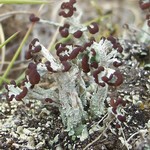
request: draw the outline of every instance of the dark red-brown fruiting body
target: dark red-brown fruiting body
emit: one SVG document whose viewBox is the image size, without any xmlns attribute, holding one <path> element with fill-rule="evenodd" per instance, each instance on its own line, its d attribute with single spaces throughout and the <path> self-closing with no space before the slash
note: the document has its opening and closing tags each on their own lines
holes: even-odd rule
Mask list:
<svg viewBox="0 0 150 150">
<path fill-rule="evenodd" d="M 101 38 L 101 40 L 105 40 L 106 39 L 103 35 Z"/>
<path fill-rule="evenodd" d="M 144 10 L 145 9 L 149 9 L 150 7 L 150 2 L 145 2 L 145 3 L 141 1 L 140 3 L 139 1 L 140 7 L 140 8 Z"/>
<path fill-rule="evenodd" d="M 82 48 L 82 53 L 85 49 L 86 51 L 86 48 L 91 46 L 95 40 L 95 38 L 93 36 L 88 42 L 84 43 L 83 47 Z"/>
<path fill-rule="evenodd" d="M 118 115 L 117 117 L 119 121 L 124 122 L 126 121 L 126 117 L 121 115 Z"/>
<path fill-rule="evenodd" d="M 115 75 L 116 79 L 117 80 L 113 83 L 109 81 L 107 83 L 108 85 L 113 86 L 118 86 L 122 84 L 123 82 L 123 77 L 121 73 L 117 70 L 118 71 L 115 71 L 112 75 L 112 79 Z"/>
<path fill-rule="evenodd" d="M 121 103 L 124 108 L 126 105 L 126 101 L 122 100 L 122 103 Z"/>
<path fill-rule="evenodd" d="M 150 20 L 148 20 L 147 24 L 150 28 Z"/>
<path fill-rule="evenodd" d="M 68 55 L 63 55 L 65 56 L 60 55 L 59 57 L 60 61 L 66 61 L 70 58 L 69 57 Z"/>
<path fill-rule="evenodd" d="M 117 122 L 115 126 L 116 128 L 120 128 L 121 127 Z"/>
<path fill-rule="evenodd" d="M 69 58 L 70 59 L 75 59 L 81 50 L 81 47 L 78 47 L 74 49 L 73 50 L 70 55 Z"/>
<path fill-rule="evenodd" d="M 98 64 L 95 60 L 94 62 L 92 62 L 90 66 L 96 69 L 98 68 Z"/>
<path fill-rule="evenodd" d="M 27 103 L 26 102 L 26 107 L 30 108 L 31 106 L 31 102 Z"/>
<path fill-rule="evenodd" d="M 56 50 L 61 47 L 65 47 L 65 44 L 61 43 L 57 43 L 55 46 L 55 48 Z"/>
<path fill-rule="evenodd" d="M 146 15 L 146 18 L 147 20 L 150 19 L 150 13 Z"/>
<path fill-rule="evenodd" d="M 17 101 L 22 101 L 21 97 L 18 95 L 16 95 L 15 98 Z"/>
<path fill-rule="evenodd" d="M 76 38 L 80 38 L 82 36 L 83 32 L 79 30 L 74 33 L 73 34 L 74 37 Z"/>
<path fill-rule="evenodd" d="M 30 69 L 28 73 L 29 81 L 32 85 L 38 84 L 40 80 L 40 76 L 36 69 L 35 68 L 31 68 L 33 69 Z"/>
<path fill-rule="evenodd" d="M 65 47 L 60 47 L 56 49 L 58 50 L 56 52 L 57 56 L 60 56 L 61 53 L 67 51 L 69 51 L 69 49 Z"/>
<path fill-rule="evenodd" d="M 113 47 L 115 50 L 116 48 L 118 52 L 121 53 L 122 53 L 123 49 L 119 42 L 115 42 L 114 44 L 113 42 Z"/>
<path fill-rule="evenodd" d="M 25 78 L 20 84 L 20 86 L 25 86 L 25 82 L 29 82 L 28 81 L 26 77 Z"/>
<path fill-rule="evenodd" d="M 17 84 L 16 83 L 13 79 L 12 81 L 11 79 L 10 84 L 13 84 L 14 86 L 15 88 Z"/>
<path fill-rule="evenodd" d="M 106 39 L 110 41 L 111 41 L 112 44 L 116 43 L 116 39 L 112 36 L 110 36 Z"/>
<path fill-rule="evenodd" d="M 96 56 L 96 51 L 93 49 L 91 49 L 93 57 L 94 56 Z"/>
<path fill-rule="evenodd" d="M 42 47 L 39 45 L 35 47 L 34 50 L 32 50 L 33 53 L 37 53 L 41 51 Z"/>
<path fill-rule="evenodd" d="M 104 67 L 103 66 L 99 66 L 98 69 L 93 72 L 93 77 L 96 78 L 101 71 L 104 71 Z"/>
<path fill-rule="evenodd" d="M 89 39 L 91 43 L 92 44 L 94 44 L 92 43 L 96 41 L 95 37 L 90 37 L 90 39 Z"/>
<path fill-rule="evenodd" d="M 37 67 L 35 63 L 31 62 L 30 62 L 28 66 L 28 69 L 36 69 Z"/>
<path fill-rule="evenodd" d="M 118 107 L 120 105 L 122 105 L 124 108 L 126 104 L 126 100 L 125 102 L 122 98 L 118 98 L 115 102 L 113 98 L 111 98 L 110 103 L 110 105 L 114 108 Z"/>
<path fill-rule="evenodd" d="M 106 76 L 103 76 L 101 79 L 105 82 L 107 83 L 109 80 L 110 79 Z"/>
<path fill-rule="evenodd" d="M 59 15 L 64 17 L 67 18 L 72 16 L 74 12 L 75 10 L 76 12 L 76 9 L 73 5 L 77 2 L 75 0 L 71 0 L 68 2 L 63 2 L 61 6 L 62 11 L 59 12 Z"/>
<path fill-rule="evenodd" d="M 122 98 L 118 98 L 116 101 L 116 106 L 120 105 L 123 101 Z"/>
<path fill-rule="evenodd" d="M 122 53 L 123 49 L 121 45 L 119 44 L 118 48 L 117 46 L 117 51 L 120 53 Z"/>
<path fill-rule="evenodd" d="M 54 101 L 50 98 L 45 98 L 45 102 L 50 103 L 52 103 Z"/>
<path fill-rule="evenodd" d="M 103 71 L 104 71 L 104 67 L 102 66 L 100 66 L 97 68 L 98 69 L 93 72 L 94 81 L 99 85 L 103 87 L 105 86 L 105 83 L 103 82 L 99 82 L 98 75 L 100 73 Z"/>
<path fill-rule="evenodd" d="M 147 24 L 150 28 L 150 13 L 146 15 L 147 23 Z"/>
<path fill-rule="evenodd" d="M 33 56 L 30 51 L 27 51 L 25 55 L 25 59 L 27 60 L 32 58 Z"/>
<path fill-rule="evenodd" d="M 59 27 L 59 31 L 62 37 L 67 37 L 69 34 L 69 29 L 70 25 L 66 23 L 65 22 L 64 26 Z"/>
<path fill-rule="evenodd" d="M 31 41 L 30 45 L 31 43 L 32 46 L 35 45 L 36 42 L 39 42 L 39 39 L 35 38 Z"/>
<path fill-rule="evenodd" d="M 76 2 L 76 0 L 70 0 L 71 5 L 72 4 L 75 4 Z"/>
<path fill-rule="evenodd" d="M 122 62 L 120 62 L 114 61 L 113 64 L 114 67 L 118 67 L 122 65 Z"/>
<path fill-rule="evenodd" d="M 31 14 L 29 18 L 30 21 L 33 22 L 37 22 L 41 19 L 39 17 L 35 16 L 35 14 Z"/>
<path fill-rule="evenodd" d="M 47 70 L 51 72 L 55 72 L 52 68 L 50 62 L 51 61 L 46 61 L 45 64 L 47 68 Z"/>
<path fill-rule="evenodd" d="M 111 98 L 110 103 L 110 104 L 112 107 L 116 107 L 116 103 L 115 103 L 113 98 Z"/>
<path fill-rule="evenodd" d="M 98 32 L 99 30 L 98 24 L 96 22 L 92 22 L 94 23 L 91 23 L 91 25 L 87 26 L 88 30 L 91 34 L 94 34 Z"/>
<path fill-rule="evenodd" d="M 32 85 L 31 84 L 30 89 L 32 89 L 36 86 L 34 85 Z"/>
<path fill-rule="evenodd" d="M 62 71 L 65 72 L 69 71 L 71 67 L 71 64 L 70 63 L 66 61 L 62 61 L 61 63 L 63 64 L 64 68 Z"/>
<path fill-rule="evenodd" d="M 4 86 L 7 91 L 9 91 L 8 84 L 6 83 L 5 82 Z"/>
<path fill-rule="evenodd" d="M 99 72 L 104 71 L 104 67 L 103 66 L 99 66 L 98 69 Z"/>
<path fill-rule="evenodd" d="M 115 81 L 115 86 L 118 86 L 122 84 L 123 82 L 123 78 L 122 74 L 118 71 L 115 71 L 114 74 L 117 78 L 116 83 Z"/>
<path fill-rule="evenodd" d="M 25 87 L 24 86 L 22 92 L 18 95 L 16 95 L 15 99 L 18 101 L 20 101 L 27 95 L 28 89 Z"/>
<path fill-rule="evenodd" d="M 114 50 L 115 49 L 119 46 L 119 43 L 114 43 L 113 46 Z"/>
<path fill-rule="evenodd" d="M 27 87 L 23 87 L 23 89 L 21 93 L 19 94 L 21 98 L 24 98 L 27 94 L 28 90 Z"/>
<path fill-rule="evenodd" d="M 98 82 L 98 86 L 99 85 L 103 87 L 105 86 L 105 83 L 103 82 Z"/>
<path fill-rule="evenodd" d="M 116 107 L 112 107 L 112 112 L 115 114 L 117 114 L 117 110 L 116 112 L 117 108 Z"/>
<path fill-rule="evenodd" d="M 13 93 L 9 98 L 8 94 L 6 94 L 6 98 L 8 101 L 12 101 L 15 96 Z"/>
<path fill-rule="evenodd" d="M 87 54 L 85 54 L 84 56 L 83 54 L 82 61 L 82 68 L 83 72 L 88 73 L 90 70 L 88 62 L 89 58 Z"/>
<path fill-rule="evenodd" d="M 57 51 L 56 52 L 57 56 L 59 57 L 60 61 L 67 61 L 69 59 L 73 59 L 74 55 L 74 49 L 71 55 L 71 56 L 70 58 L 70 54 L 65 54 L 69 52 L 69 50 L 66 46 L 65 48 L 66 45 L 63 44 L 63 45 L 60 43 L 59 43 L 55 46 Z M 74 46 L 72 44 L 68 44 L 68 46 Z M 76 50 L 75 51 L 76 53 Z"/>
</svg>

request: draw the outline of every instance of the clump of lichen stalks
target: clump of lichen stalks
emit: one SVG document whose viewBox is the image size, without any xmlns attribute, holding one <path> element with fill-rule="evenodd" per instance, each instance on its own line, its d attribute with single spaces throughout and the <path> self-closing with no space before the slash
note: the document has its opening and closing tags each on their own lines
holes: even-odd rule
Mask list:
<svg viewBox="0 0 150 150">
<path fill-rule="evenodd" d="M 57 43 L 55 47 L 56 52 L 56 56 L 53 56 L 50 51 L 43 46 L 37 38 L 33 39 L 29 45 L 29 48 L 26 54 L 26 59 L 31 60 L 25 73 L 25 79 L 18 86 L 14 80 L 9 84 L 5 86 L 7 90 L 7 101 L 22 101 L 29 108 L 33 100 L 40 100 L 52 105 L 59 110 L 62 121 L 65 129 L 68 133 L 69 136 L 75 136 L 81 139 L 79 141 L 84 141 L 95 129 L 88 130 L 87 125 L 90 120 L 97 118 L 102 118 L 103 122 L 102 132 L 106 129 L 106 125 L 110 124 L 115 120 L 114 126 L 122 133 L 121 126 L 126 120 L 124 108 L 127 102 L 119 96 L 116 98 L 108 94 L 109 87 L 112 87 L 115 91 L 123 82 L 123 77 L 118 67 L 122 65 L 121 58 L 123 48 L 117 39 L 111 36 L 107 37 L 102 37 L 98 41 L 95 37 L 99 31 L 99 27 L 97 23 L 93 22 L 87 26 L 80 23 L 80 20 L 82 15 L 81 11 L 76 8 L 76 0 L 71 0 L 68 2 L 63 2 L 60 9 L 59 15 L 65 18 L 65 23 L 59 27 L 59 31 L 62 37 L 67 38 L 70 36 L 72 42 L 68 43 Z M 51 86 L 47 88 L 40 87 L 39 85 L 45 78 L 54 80 L 55 84 L 55 87 Z M 34 22 L 41 20 L 33 15 L 29 19 Z M 125 139 L 121 138 L 120 139 L 124 145 L 129 146 Z"/>
</svg>

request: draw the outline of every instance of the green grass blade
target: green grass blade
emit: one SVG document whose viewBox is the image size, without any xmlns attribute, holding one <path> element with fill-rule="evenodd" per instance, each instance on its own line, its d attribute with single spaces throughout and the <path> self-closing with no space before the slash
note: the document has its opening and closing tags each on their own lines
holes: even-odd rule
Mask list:
<svg viewBox="0 0 150 150">
<path fill-rule="evenodd" d="M 14 39 L 19 32 L 17 32 L 15 33 L 4 42 L 0 45 L 0 49 L 8 43 L 13 39 Z"/>
<path fill-rule="evenodd" d="M 46 4 L 51 2 L 44 0 L 43 0 L 0 0 L 0 3 L 3 4 Z"/>
<path fill-rule="evenodd" d="M 3 82 L 5 78 L 6 79 L 7 76 L 15 61 L 20 53 L 20 52 L 28 37 L 33 28 L 34 24 L 32 24 L 28 30 L 21 43 L 13 57 L 10 63 L 6 69 L 6 70 L 3 75 L 0 79 L 0 86 Z"/>
<path fill-rule="evenodd" d="M 0 80 L 2 80 L 6 82 L 7 83 L 11 82 L 10 81 L 9 79 L 4 78 L 0 76 Z"/>
</svg>

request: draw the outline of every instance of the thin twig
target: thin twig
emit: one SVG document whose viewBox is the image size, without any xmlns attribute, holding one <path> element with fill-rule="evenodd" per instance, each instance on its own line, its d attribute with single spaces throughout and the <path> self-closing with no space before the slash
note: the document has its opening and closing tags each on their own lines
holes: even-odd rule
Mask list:
<svg viewBox="0 0 150 150">
<path fill-rule="evenodd" d="M 108 124 L 106 128 L 105 127 L 105 131 L 104 129 L 103 132 L 94 140 L 90 143 L 84 148 L 82 149 L 85 150 L 89 148 L 87 147 L 89 147 L 99 140 L 104 133 L 105 133 L 108 128 L 110 124 L 114 119 L 114 117 Z"/>
<path fill-rule="evenodd" d="M 62 23 L 57 23 L 53 21 L 46 20 L 42 19 L 41 18 L 39 22 L 42 23 L 43 23 L 56 26 L 59 27 L 63 25 Z M 64 18 L 63 17 L 63 19 L 64 19 Z"/>
<path fill-rule="evenodd" d="M 19 64 L 24 63 L 24 64 L 28 62 L 27 60 L 18 60 L 16 61 L 15 61 L 14 65 L 15 65 Z M 7 65 L 11 62 L 10 61 L 7 61 L 3 62 L 3 63 L 3 64 Z M 2 62 L 0 62 L 1 65 L 2 63 Z"/>
<path fill-rule="evenodd" d="M 11 11 L 13 12 L 8 12 L 1 14 L 0 15 L 0 22 L 12 16 L 12 15 L 19 14 L 31 14 L 33 12 L 25 11 Z"/>
<path fill-rule="evenodd" d="M 59 33 L 59 25 L 55 33 L 52 38 L 50 43 L 48 47 L 48 50 L 51 50 L 54 44 Z M 61 20 L 60 24 L 63 24 L 65 20 L 64 18 L 62 19 Z"/>
<path fill-rule="evenodd" d="M 97 124 L 100 124 L 108 114 L 107 112 L 104 116 L 105 117 L 101 117 L 103 118 L 99 121 L 98 122 Z"/>
</svg>

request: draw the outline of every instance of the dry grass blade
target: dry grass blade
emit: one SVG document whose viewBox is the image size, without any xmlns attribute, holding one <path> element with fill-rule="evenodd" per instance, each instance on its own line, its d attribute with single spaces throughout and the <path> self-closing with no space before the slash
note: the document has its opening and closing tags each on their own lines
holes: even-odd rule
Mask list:
<svg viewBox="0 0 150 150">
<path fill-rule="evenodd" d="M 0 22 L 12 16 L 12 15 L 19 14 L 31 14 L 31 12 L 25 11 L 11 11 L 13 12 L 9 12 L 2 14 L 0 14 Z"/>
<path fill-rule="evenodd" d="M 48 50 L 51 50 L 53 46 L 56 41 L 57 37 L 59 33 L 59 27 L 57 27 L 57 29 L 51 40 L 51 41 L 48 47 Z M 63 24 L 65 20 L 66 19 L 62 19 L 60 23 L 61 24 Z"/>
</svg>

